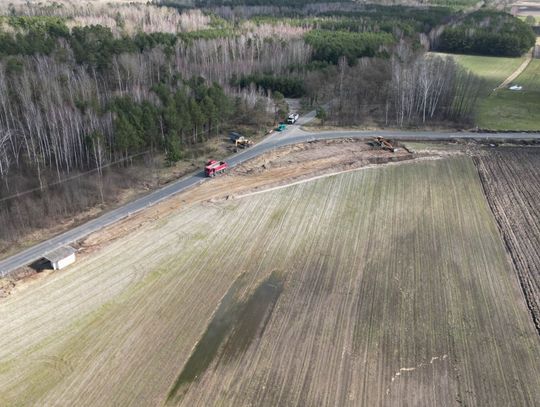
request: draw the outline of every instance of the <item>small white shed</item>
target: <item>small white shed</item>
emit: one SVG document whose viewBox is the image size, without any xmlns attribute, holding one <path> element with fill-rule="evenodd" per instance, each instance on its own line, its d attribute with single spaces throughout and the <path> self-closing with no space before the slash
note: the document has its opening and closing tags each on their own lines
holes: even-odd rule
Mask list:
<svg viewBox="0 0 540 407">
<path fill-rule="evenodd" d="M 59 270 L 75 262 L 76 258 L 75 254 L 77 250 L 70 246 L 65 246 L 60 248 L 46 254 L 44 258 L 50 262 L 54 270 Z"/>
</svg>

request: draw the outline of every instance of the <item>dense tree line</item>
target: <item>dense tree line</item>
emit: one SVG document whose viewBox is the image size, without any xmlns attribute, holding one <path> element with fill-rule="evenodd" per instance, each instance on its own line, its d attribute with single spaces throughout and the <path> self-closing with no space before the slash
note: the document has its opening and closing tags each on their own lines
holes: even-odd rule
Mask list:
<svg viewBox="0 0 540 407">
<path fill-rule="evenodd" d="M 60 18 L 70 22 L 70 26 L 81 26 L 100 25 L 111 29 L 116 37 L 124 35 L 132 36 L 140 32 L 145 33 L 167 33 L 172 34 L 195 31 L 210 28 L 212 24 L 212 16 L 207 15 L 198 10 L 188 10 L 181 14 L 175 8 L 157 7 L 149 3 L 135 2 L 108 2 L 69 0 L 52 0 L 50 1 L 10 1 L 0 2 L 0 15 L 23 17 L 51 17 Z"/>
<path fill-rule="evenodd" d="M 427 33 L 432 29 L 442 24 L 447 21 L 452 13 L 451 10 L 445 7 L 432 7 L 422 8 L 418 7 L 369 5 L 365 5 L 364 10 L 344 13 L 333 11 L 335 12 L 319 13 L 320 18 L 328 16 L 329 18 L 321 22 L 320 28 L 325 29 L 354 31 L 358 32 L 371 31 L 384 31 L 392 33 L 397 29 L 401 31 L 406 35 L 412 35 L 421 32 Z"/>
<path fill-rule="evenodd" d="M 407 20 L 402 18 L 394 19 L 384 17 L 372 18 L 374 17 L 340 18 L 334 17 L 322 20 L 317 24 L 318 28 L 325 30 L 337 31 L 364 32 L 374 32 L 383 31 L 389 33 L 394 33 L 401 36 L 412 36 L 418 32 L 429 31 L 430 27 L 424 25 L 419 21 L 411 19 Z"/>
<path fill-rule="evenodd" d="M 111 60 L 112 56 L 125 52 L 133 52 L 148 47 L 153 47 L 160 44 L 173 46 L 178 38 L 174 35 L 163 33 L 155 33 L 147 34 L 142 32 L 132 37 L 124 36 L 117 39 L 110 28 L 99 25 L 76 27 L 70 30 L 65 19 L 61 18 L 39 16 L 41 17 L 11 17 L 6 19 L 9 30 L 0 28 L 0 56 L 17 55 L 31 55 L 38 54 L 49 55 L 54 51 L 62 47 L 61 39 L 65 40 L 73 50 L 78 63 L 88 63 L 104 68 Z"/>
<path fill-rule="evenodd" d="M 286 97 L 295 98 L 299 98 L 305 96 L 305 90 L 303 78 L 296 76 L 289 76 L 266 74 L 252 74 L 250 75 L 242 76 L 239 78 L 233 78 L 231 82 L 232 86 L 238 86 L 242 88 L 249 88 L 253 83 L 256 87 L 264 89 L 267 92 L 279 92 Z"/>
<path fill-rule="evenodd" d="M 232 102 L 225 94 L 220 86 L 215 83 L 208 87 L 200 76 L 172 88 L 164 83 L 160 83 L 153 88 L 153 92 L 159 99 L 161 103 L 157 104 L 147 100 L 136 102 L 128 96 L 114 98 L 110 103 L 109 108 L 114 114 L 114 143 L 113 150 L 118 151 L 127 156 L 145 149 L 154 148 L 166 152 L 168 162 L 175 162 L 182 158 L 182 150 L 188 146 L 196 144 L 206 140 L 212 136 L 219 134 L 220 126 L 228 120 L 232 112 Z"/>
<path fill-rule="evenodd" d="M 83 69 L 60 65 L 45 56 L 26 61 L 21 74 L 10 73 L 0 63 L 0 130 L 5 139 L 0 146 L 0 175 L 5 177 L 4 187 L 10 189 L 8 171 L 25 166 L 34 167 L 38 181 L 42 187 L 45 181 L 41 179 L 41 172 L 44 168 L 55 169 L 58 179 L 74 170 L 95 168 L 145 150 L 151 147 L 161 151 L 178 150 L 186 146 L 204 141 L 218 130 L 220 125 L 229 118 L 231 101 L 217 83 L 209 85 L 202 79 L 184 81 L 177 77 L 165 78 L 144 78 L 147 84 L 156 83 L 137 95 L 133 89 L 118 93 L 96 84 L 96 77 Z M 31 66 L 32 62 L 37 62 L 37 66 Z"/>
<path fill-rule="evenodd" d="M 299 18 L 292 18 L 269 16 L 257 16 L 250 19 L 259 24 L 283 24 L 334 31 L 367 32 L 377 32 L 382 31 L 394 34 L 398 37 L 411 37 L 418 33 L 428 33 L 434 28 L 446 22 L 452 13 L 449 9 L 442 7 L 421 8 L 415 7 L 395 6 L 391 7 L 372 5 L 365 5 L 362 11 L 346 12 L 332 11 L 319 13 L 315 16 L 311 16 Z"/>
<path fill-rule="evenodd" d="M 531 27 L 524 22 L 508 14 L 490 10 L 481 10 L 471 14 L 458 23 L 444 29 L 438 41 L 438 50 L 446 52 L 457 53 L 502 56 L 519 56 L 535 45 L 536 36 Z"/>
<path fill-rule="evenodd" d="M 312 30 L 305 35 L 305 41 L 313 47 L 313 59 L 321 61 L 325 61 L 337 64 L 340 57 L 346 57 L 350 63 L 361 57 L 372 57 L 383 53 L 389 49 L 387 47 L 394 43 L 394 37 L 390 34 L 382 32 L 378 33 L 364 32 L 360 33 L 354 32 L 338 31 L 316 30 Z"/>
<path fill-rule="evenodd" d="M 13 239 L 33 227 L 46 225 L 44 218 L 52 222 L 60 216 L 70 216 L 95 204 L 115 198 L 115 188 L 128 186 L 134 178 L 124 166 L 134 158 L 139 160 L 152 152 L 158 154 L 163 151 L 168 162 L 174 162 L 186 156 L 203 141 L 219 134 L 223 126 L 231 124 L 236 117 L 265 120 L 266 105 L 258 105 L 258 99 L 249 93 L 228 96 L 221 86 L 194 76 L 183 78 L 177 72 L 174 59 L 167 60 L 163 50 L 153 49 L 140 54 L 123 54 L 114 58 L 110 69 L 102 73 L 77 64 L 61 62 L 50 56 L 19 57 L 18 70 L 11 69 L 8 61 L 0 62 L 0 239 Z M 29 194 L 17 195 L 26 191 L 35 191 Z"/>
<path fill-rule="evenodd" d="M 71 50 L 66 43 L 63 57 L 39 55 L 11 57 L 0 62 L 0 133 L 8 139 L 0 144 L 0 177 L 25 160 L 35 167 L 37 176 L 43 167 L 57 168 L 59 174 L 78 168 L 87 168 L 93 165 L 92 150 L 85 141 L 87 136 L 100 134 L 101 146 L 108 154 L 101 154 L 106 163 L 149 146 L 144 135 L 159 121 L 164 143 L 153 143 L 156 148 L 169 149 L 177 144 L 167 140 L 168 129 L 178 129 L 178 145 L 201 142 L 201 134 L 226 119 L 225 112 L 230 102 L 219 85 L 228 86 L 231 76 L 248 75 L 266 70 L 280 74 L 292 64 L 302 64 L 309 60 L 310 50 L 300 43 L 282 44 L 252 37 L 239 37 L 231 39 L 197 40 L 190 44 L 178 44 L 169 51 L 162 47 L 147 49 L 142 52 L 101 54 L 97 48 L 88 45 Z M 180 121 L 165 119 L 171 117 L 171 101 L 175 101 L 177 109 L 193 115 Z M 204 93 L 200 81 L 195 85 L 184 80 L 202 75 L 210 87 Z M 128 118 L 140 117 L 140 113 L 150 118 L 159 117 L 145 126 Z M 181 95 L 189 98 L 180 103 Z M 200 122 L 201 115 L 209 120 Z M 127 103 L 130 98 L 135 104 Z"/>
<path fill-rule="evenodd" d="M 59 217 L 70 216 L 103 200 L 114 198 L 113 189 L 129 185 L 130 176 L 122 166 L 134 157 L 139 160 L 151 151 L 165 154 L 167 161 L 173 162 L 191 153 L 200 143 L 217 134 L 237 119 L 256 125 L 267 119 L 265 112 L 270 109 L 256 91 L 250 88 L 240 92 L 230 87 L 230 78 L 269 70 L 278 74 L 285 72 L 290 65 L 302 65 L 309 61 L 311 50 L 301 39 L 284 44 L 280 40 L 250 34 L 214 39 L 196 38 L 171 40 L 171 34 L 141 33 L 133 37 L 116 37 L 106 26 L 73 27 L 67 36 L 57 37 L 52 51 L 41 48 L 26 53 L 17 49 L 0 58 L 0 239 L 15 238 L 33 226 L 46 226 L 41 220 L 44 216 L 51 222 Z M 24 190 L 35 192 L 19 196 Z M 117 177 L 122 172 L 126 178 Z"/>
<path fill-rule="evenodd" d="M 372 123 L 401 126 L 416 126 L 428 123 L 437 123 L 470 124 L 474 116 L 474 110 L 481 91 L 485 85 L 482 80 L 461 68 L 450 58 L 442 58 L 413 52 L 406 44 L 400 44 L 390 59 L 372 58 L 363 58 L 355 66 L 349 66 L 343 59 L 330 75 L 336 78 L 332 89 L 328 89 L 336 100 L 329 113 L 328 121 L 341 125 Z"/>
<path fill-rule="evenodd" d="M 227 6 L 285 6 L 289 7 L 291 6 L 299 8 L 315 3 L 353 3 L 348 1 L 338 0 L 296 0 L 293 4 L 288 0 L 155 0 L 156 4 L 172 7 L 183 8 L 189 8 L 193 7 L 200 8 Z"/>
<path fill-rule="evenodd" d="M 63 19 L 55 17 L 10 17 L 4 19 L 3 23 L 9 26 L 9 32 L 0 29 L 0 55 L 30 55 L 38 53 L 49 55 L 56 47 L 58 38 L 69 38 L 70 32 Z"/>
<path fill-rule="evenodd" d="M 264 16 L 278 18 L 309 18 L 313 16 L 336 16 L 358 18 L 383 21 L 392 19 L 397 21 L 401 19 L 418 21 L 425 27 L 438 25 L 442 21 L 447 19 L 454 12 L 446 7 L 410 6 L 400 6 L 389 0 L 386 5 L 380 4 L 367 4 L 362 2 L 333 0 L 329 1 L 309 0 L 294 1 L 280 0 L 230 0 L 216 0 L 153 0 L 154 4 L 164 7 L 186 10 L 198 7 L 229 20 L 234 20 Z"/>
</svg>

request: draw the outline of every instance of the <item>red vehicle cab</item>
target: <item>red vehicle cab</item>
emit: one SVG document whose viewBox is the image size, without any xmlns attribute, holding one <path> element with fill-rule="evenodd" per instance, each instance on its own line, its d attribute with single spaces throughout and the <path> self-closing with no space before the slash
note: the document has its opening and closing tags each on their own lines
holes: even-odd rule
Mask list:
<svg viewBox="0 0 540 407">
<path fill-rule="evenodd" d="M 208 177 L 213 177 L 218 174 L 224 173 L 228 167 L 228 164 L 224 161 L 211 160 L 209 161 L 208 161 L 205 167 L 205 175 Z"/>
</svg>

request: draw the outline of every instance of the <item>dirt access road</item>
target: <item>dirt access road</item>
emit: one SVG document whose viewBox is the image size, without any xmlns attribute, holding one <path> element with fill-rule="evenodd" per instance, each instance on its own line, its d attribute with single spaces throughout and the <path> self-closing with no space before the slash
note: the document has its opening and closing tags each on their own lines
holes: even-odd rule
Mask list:
<svg viewBox="0 0 540 407">
<path fill-rule="evenodd" d="M 229 166 L 234 167 L 242 163 L 279 147 L 310 141 L 346 138 L 364 139 L 379 136 L 400 140 L 434 140 L 457 139 L 540 139 L 540 134 L 504 133 L 476 133 L 432 131 L 422 132 L 384 131 L 336 131 L 311 133 L 302 130 L 300 126 L 312 120 L 315 114 L 311 112 L 298 122 L 298 125 L 291 126 L 284 132 L 270 135 L 265 139 L 251 148 L 243 151 L 228 158 Z M 0 262 L 0 277 L 40 259 L 49 252 L 66 245 L 77 241 L 92 233 L 117 222 L 138 212 L 206 181 L 203 172 L 200 171 L 172 183 L 145 196 L 113 210 L 99 217 L 77 227 L 1 261 Z"/>
<path fill-rule="evenodd" d="M 530 63 L 532 61 L 534 48 L 532 48 L 527 54 L 526 58 L 520 66 L 510 75 L 494 90 L 502 89 L 508 87 L 517 77 L 523 73 Z"/>
</svg>

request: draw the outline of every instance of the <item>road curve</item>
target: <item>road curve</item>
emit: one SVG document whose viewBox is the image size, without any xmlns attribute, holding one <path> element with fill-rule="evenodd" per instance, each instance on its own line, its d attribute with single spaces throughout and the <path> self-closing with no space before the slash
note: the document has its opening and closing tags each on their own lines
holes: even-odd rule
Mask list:
<svg viewBox="0 0 540 407">
<path fill-rule="evenodd" d="M 0 278 L 19 268 L 30 264 L 40 259 L 50 252 L 60 247 L 70 244 L 114 223 L 157 203 L 197 185 L 205 181 L 204 173 L 199 171 L 169 184 L 127 204 L 108 212 L 101 216 L 1 261 L 0 262 Z M 233 167 L 278 147 L 309 141 L 343 138 L 368 138 L 376 136 L 381 136 L 394 139 L 407 140 L 475 139 L 490 140 L 513 139 L 540 139 L 540 134 L 534 133 L 478 133 L 456 132 L 410 132 L 388 131 L 331 131 L 311 133 L 302 130 L 297 126 L 290 126 L 285 132 L 272 134 L 256 145 L 232 156 L 227 159 L 229 165 Z M 300 126 L 312 118 L 308 115 L 303 121 L 299 121 Z"/>
</svg>

